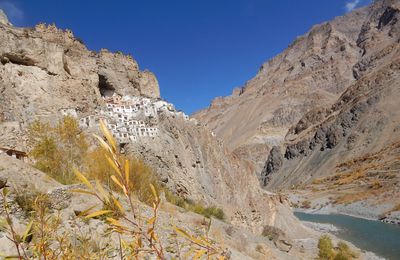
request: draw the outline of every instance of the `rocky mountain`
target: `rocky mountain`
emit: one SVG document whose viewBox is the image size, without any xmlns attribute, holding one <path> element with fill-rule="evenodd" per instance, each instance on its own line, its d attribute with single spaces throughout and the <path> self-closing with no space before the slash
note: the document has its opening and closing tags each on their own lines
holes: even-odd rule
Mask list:
<svg viewBox="0 0 400 260">
<path fill-rule="evenodd" d="M 367 9 L 368 13 L 360 26 L 356 43 L 362 54 L 358 62 L 351 68 L 355 79 L 332 105 L 309 110 L 299 121 L 290 128 L 285 137 L 284 151 L 280 153 L 279 148 L 272 149 L 270 157 L 263 172 L 267 176 L 273 172 L 277 172 L 288 161 L 294 160 L 299 157 L 303 158 L 301 164 L 295 162 L 296 168 L 300 169 L 303 162 L 316 155 L 331 159 L 333 164 L 346 161 L 355 156 L 376 152 L 388 146 L 397 142 L 400 137 L 396 132 L 399 125 L 398 102 L 399 87 L 396 82 L 398 78 L 398 72 L 400 29 L 400 23 L 398 23 L 399 5 L 398 1 L 377 1 Z M 328 165 L 327 161 L 320 158 L 315 161 L 314 167 L 309 167 L 310 179 L 314 173 L 322 176 L 333 169 Z M 332 154 L 325 157 L 324 153 Z M 273 181 L 267 181 L 271 186 Z"/>
<path fill-rule="evenodd" d="M 151 72 L 139 70 L 137 62 L 130 56 L 102 50 L 98 53 L 88 50 L 83 43 L 68 30 L 61 30 L 52 25 L 39 24 L 34 28 L 16 28 L 3 19 L 0 28 L 0 128 L 2 132 L 0 139 L 0 147 L 15 148 L 24 151 L 29 151 L 26 133 L 28 125 L 36 119 L 51 123 L 56 122 L 66 110 L 73 111 L 77 119 L 98 113 L 106 106 L 103 98 L 115 95 L 122 96 L 126 95 L 147 97 L 153 100 L 161 98 L 157 80 Z M 205 128 L 172 115 L 161 117 L 159 123 L 160 133 L 157 137 L 124 146 L 124 151 L 140 157 L 153 168 L 167 187 L 180 196 L 212 206 L 221 207 L 227 216 L 227 221 L 259 234 L 265 226 L 277 226 L 292 237 L 302 237 L 305 229 L 294 217 L 285 198 L 262 190 L 259 186 L 257 177 L 252 173 L 250 166 L 231 153 Z"/>
<path fill-rule="evenodd" d="M 400 202 L 395 194 L 399 194 L 400 168 L 398 162 L 399 158 L 400 126 L 399 102 L 400 92 L 399 80 L 400 74 L 400 3 L 396 1 L 377 1 L 370 6 L 361 26 L 358 30 L 356 43 L 362 54 L 358 61 L 352 68 L 355 79 L 333 105 L 315 109 L 308 112 L 289 130 L 281 147 L 273 148 L 262 172 L 263 184 L 272 189 L 286 188 L 294 186 L 316 184 L 309 186 L 327 200 L 327 193 L 318 190 L 330 190 L 330 201 L 336 204 L 358 204 L 363 201 L 368 203 L 364 207 L 378 207 L 373 217 L 380 218 L 391 213 Z"/>
<path fill-rule="evenodd" d="M 208 108 L 193 115 L 202 122 L 222 140 L 230 150 L 254 163 L 257 170 L 261 170 L 270 148 L 275 145 L 282 143 L 289 128 L 301 118 L 308 110 L 333 104 L 339 96 L 351 82 L 355 81 L 352 68 L 357 62 L 362 54 L 356 43 L 357 37 L 354 29 L 361 27 L 363 18 L 367 13 L 367 9 L 361 9 L 329 22 L 314 26 L 309 33 L 299 37 L 282 53 L 262 65 L 256 76 L 246 83 L 244 87 L 235 89 L 230 97 L 216 98 Z"/>
<path fill-rule="evenodd" d="M 369 6 L 359 9 L 330 21 L 313 27 L 308 33 L 299 37 L 283 52 L 263 65 L 256 76 L 243 87 L 234 90 L 232 96 L 215 99 L 209 108 L 199 112 L 194 115 L 223 141 L 232 152 L 252 163 L 260 177 L 261 184 L 270 190 L 286 190 L 290 188 L 307 189 L 315 193 L 320 190 L 326 200 L 321 202 L 354 202 L 354 200 L 339 200 L 347 197 L 358 195 L 357 201 L 362 201 L 370 197 L 375 197 L 375 206 L 379 199 L 398 192 L 399 169 L 398 165 L 399 119 L 399 69 L 400 15 L 399 2 L 392 0 L 378 0 Z M 392 197 L 386 200 L 391 202 L 376 214 L 375 218 L 382 213 L 389 212 L 398 202 Z M 310 187 L 313 182 L 319 185 Z"/>
</svg>

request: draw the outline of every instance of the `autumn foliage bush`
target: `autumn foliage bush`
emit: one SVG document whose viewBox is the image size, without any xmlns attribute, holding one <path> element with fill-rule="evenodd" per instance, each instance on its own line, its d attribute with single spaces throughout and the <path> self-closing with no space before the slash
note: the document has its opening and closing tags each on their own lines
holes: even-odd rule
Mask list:
<svg viewBox="0 0 400 260">
<path fill-rule="evenodd" d="M 70 184 L 74 182 L 75 176 L 72 169 L 81 166 L 83 162 L 84 156 L 88 150 L 88 146 L 85 135 L 80 130 L 77 121 L 72 117 L 66 116 L 55 125 L 53 126 L 47 123 L 36 121 L 30 125 L 29 130 L 30 141 L 33 148 L 30 152 L 30 156 L 34 159 L 36 168 L 48 174 L 53 178 L 63 184 Z"/>
<path fill-rule="evenodd" d="M 44 172 L 62 184 L 72 184 L 78 181 L 72 169 L 78 169 L 82 171 L 89 180 L 96 179 L 108 188 L 114 190 L 118 190 L 116 184 L 109 179 L 109 175 L 114 169 L 110 164 L 102 148 L 89 149 L 87 137 L 79 128 L 78 122 L 70 116 L 66 116 L 59 121 L 55 126 L 37 121 L 32 124 L 29 129 L 31 143 L 33 147 L 30 153 L 35 162 L 35 167 Z M 157 189 L 161 188 L 157 177 L 150 167 L 147 166 L 143 161 L 119 154 L 120 160 L 128 160 L 130 165 L 130 185 L 135 195 L 139 200 L 148 204 L 153 200 L 152 194 L 149 188 L 150 183 Z"/>
</svg>

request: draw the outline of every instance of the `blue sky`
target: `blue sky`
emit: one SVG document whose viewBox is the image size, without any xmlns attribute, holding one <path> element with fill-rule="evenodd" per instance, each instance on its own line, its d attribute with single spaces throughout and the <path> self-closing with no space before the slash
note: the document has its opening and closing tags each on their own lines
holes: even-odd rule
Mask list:
<svg viewBox="0 0 400 260">
<path fill-rule="evenodd" d="M 12 23 L 18 26 L 32 26 L 40 22 L 55 23 L 58 27 L 71 29 L 77 37 L 81 38 L 87 45 L 89 49 L 96 50 L 102 48 L 132 54 L 142 69 L 148 69 L 154 72 L 159 80 L 162 97 L 173 103 L 188 114 L 208 106 L 213 97 L 229 95 L 234 87 L 241 86 L 256 74 L 261 64 L 286 48 L 297 36 L 305 33 L 315 24 L 332 19 L 362 5 L 366 5 L 371 0 L 214 0 L 116 0 L 112 1 L 80 0 L 59 1 L 51 0 L 0 0 L 0 7 L 6 11 Z"/>
</svg>

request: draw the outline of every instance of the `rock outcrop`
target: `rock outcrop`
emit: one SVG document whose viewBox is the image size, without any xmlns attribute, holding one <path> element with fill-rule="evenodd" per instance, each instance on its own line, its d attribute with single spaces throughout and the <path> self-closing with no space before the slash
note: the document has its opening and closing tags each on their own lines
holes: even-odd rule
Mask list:
<svg viewBox="0 0 400 260">
<path fill-rule="evenodd" d="M 146 71 L 140 71 L 137 62 L 130 56 L 126 56 L 120 53 L 113 53 L 103 50 L 99 53 L 95 53 L 86 49 L 82 42 L 73 35 L 71 31 L 58 29 L 54 26 L 41 24 L 33 28 L 16 28 L 1 23 L 0 28 L 0 58 L 1 62 L 0 71 L 0 113 L 3 121 L 18 121 L 22 123 L 28 123 L 35 119 L 53 120 L 53 116 L 59 113 L 60 109 L 73 108 L 80 114 L 90 113 L 102 105 L 101 95 L 121 94 L 140 95 L 156 98 L 160 97 L 158 84 L 154 75 Z"/>
<path fill-rule="evenodd" d="M 141 72 L 135 60 L 130 56 L 126 56 L 121 53 L 111 53 L 106 50 L 101 50 L 97 58 L 100 94 L 110 96 L 114 93 L 122 95 L 139 95 L 154 98 L 160 98 L 160 93 L 157 80 L 153 73 L 146 71 Z"/>
<path fill-rule="evenodd" d="M 10 157 L 4 154 L 0 154 L 0 180 L 7 181 L 7 185 L 8 185 L 14 189 L 21 190 L 29 190 L 44 193 L 46 193 L 52 189 L 57 188 L 63 186 L 50 178 L 44 173 L 34 168 L 19 160 Z"/>
<path fill-rule="evenodd" d="M 11 25 L 11 24 L 8 19 L 7 15 L 5 14 L 3 10 L 0 9 L 0 23 L 3 24 L 7 25 Z"/>
</svg>

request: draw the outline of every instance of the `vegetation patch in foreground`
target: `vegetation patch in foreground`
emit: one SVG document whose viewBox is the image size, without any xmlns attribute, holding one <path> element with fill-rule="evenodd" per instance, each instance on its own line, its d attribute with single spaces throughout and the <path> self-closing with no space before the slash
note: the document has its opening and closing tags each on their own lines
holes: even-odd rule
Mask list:
<svg viewBox="0 0 400 260">
<path fill-rule="evenodd" d="M 0 230 L 6 233 L 7 238 L 14 244 L 16 255 L 4 256 L 7 260 L 11 258 L 24 259 L 108 259 L 112 258 L 125 259 L 169 259 L 173 258 L 168 253 L 166 239 L 173 243 L 176 259 L 212 259 L 225 260 L 226 251 L 210 238 L 208 233 L 211 222 L 203 234 L 196 234 L 173 225 L 169 227 L 162 227 L 159 222 L 159 212 L 160 200 L 157 188 L 150 183 L 148 188 L 152 194 L 151 206 L 147 209 L 149 214 L 144 214 L 138 201 L 131 169 L 132 165 L 130 161 L 122 156 L 117 149 L 116 142 L 103 122 L 100 122 L 101 129 L 107 141 L 102 137 L 95 135 L 112 170 L 108 175 L 94 176 L 95 180 L 91 182 L 83 173 L 76 169 L 74 171 L 75 179 L 82 183 L 85 188 L 70 191 L 93 197 L 100 205 L 94 205 L 79 213 L 77 217 L 72 220 L 75 227 L 82 217 L 84 222 L 89 222 L 95 218 L 108 228 L 101 236 L 92 236 L 90 231 L 80 234 L 63 226 L 63 221 L 60 215 L 49 213 L 48 200 L 47 195 L 42 195 L 20 198 L 20 207 L 31 213 L 31 219 L 22 233 L 17 229 L 11 214 L 12 210 L 9 196 L 9 190 L 4 186 L 0 192 L 3 209 L 2 217 L 0 221 Z M 101 182 L 115 184 L 115 190 L 106 190 Z M 165 233 L 169 233 L 162 239 L 159 234 Z M 29 202 L 33 202 L 33 207 L 26 207 Z M 68 180 L 72 180 L 73 178 L 68 175 Z M 109 177 L 101 181 L 105 176 Z M 165 232 L 159 232 L 162 228 Z M 98 210 L 102 204 L 102 209 Z"/>
</svg>

